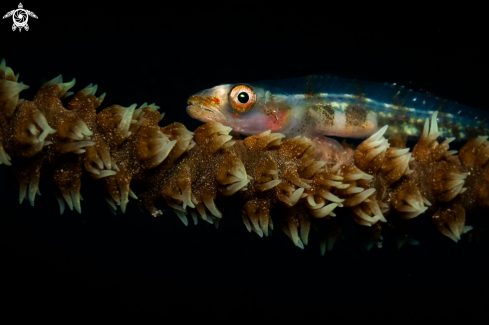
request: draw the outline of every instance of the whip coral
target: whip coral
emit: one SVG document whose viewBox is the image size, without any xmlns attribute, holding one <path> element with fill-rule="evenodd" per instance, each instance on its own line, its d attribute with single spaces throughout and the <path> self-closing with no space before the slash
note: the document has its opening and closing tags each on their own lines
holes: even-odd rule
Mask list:
<svg viewBox="0 0 489 325">
<path fill-rule="evenodd" d="M 3 61 L 0 65 L 0 163 L 11 169 L 19 192 L 19 203 L 26 199 L 33 205 L 38 194 L 41 171 L 51 175 L 55 185 L 55 194 L 62 214 L 66 207 L 82 212 L 80 189 L 82 176 L 85 172 L 99 183 L 111 210 L 124 212 L 131 196 L 141 208 L 159 217 L 165 217 L 157 207 L 163 202 L 187 225 L 190 218 L 195 225 L 200 220 L 216 225 L 227 216 L 224 210 L 231 204 L 242 204 L 241 215 L 245 228 L 261 237 L 268 236 L 276 223 L 296 246 L 303 248 L 309 243 L 309 232 L 313 229 L 319 231 L 321 252 L 332 248 L 341 231 L 342 218 L 350 218 L 368 234 L 365 241 L 367 249 L 381 242 L 384 230 L 390 231 L 397 239 L 399 247 L 408 242 L 416 244 L 411 231 L 413 218 L 430 218 L 440 233 L 456 242 L 465 234 L 479 236 L 477 226 L 485 222 L 481 216 L 489 207 L 489 144 L 487 135 L 469 140 L 458 153 L 449 148 L 452 137 L 438 142 L 437 111 L 425 122 L 423 134 L 412 150 L 401 143 L 383 138 L 388 126 L 384 127 L 364 141 L 351 153 L 351 159 L 333 164 L 318 160 L 313 142 L 303 136 L 287 139 L 281 134 L 268 131 L 242 139 L 229 128 L 218 122 L 205 123 L 193 132 L 176 122 L 161 128 L 158 124 L 163 116 L 155 105 L 128 106 L 111 105 L 97 112 L 106 94 L 96 97 L 97 85 L 90 85 L 75 93 L 69 92 L 76 82 L 63 82 L 59 76 L 43 85 L 31 101 L 19 99 L 19 93 L 27 88 Z M 65 108 L 60 99 L 73 96 Z M 270 212 L 274 209 L 279 211 L 274 221 Z M 468 220 L 468 215 L 477 215 L 479 219 Z"/>
</svg>

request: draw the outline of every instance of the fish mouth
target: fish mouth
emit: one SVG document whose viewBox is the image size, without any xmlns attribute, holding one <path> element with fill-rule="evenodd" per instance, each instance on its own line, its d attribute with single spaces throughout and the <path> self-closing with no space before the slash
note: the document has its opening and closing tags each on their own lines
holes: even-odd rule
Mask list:
<svg viewBox="0 0 489 325">
<path fill-rule="evenodd" d="M 198 96 L 194 95 L 189 98 L 187 102 L 187 112 L 191 117 L 199 120 L 203 122 L 207 122 L 216 121 L 226 125 L 228 124 L 225 118 L 220 110 L 220 102 L 218 98 L 209 96 Z"/>
</svg>

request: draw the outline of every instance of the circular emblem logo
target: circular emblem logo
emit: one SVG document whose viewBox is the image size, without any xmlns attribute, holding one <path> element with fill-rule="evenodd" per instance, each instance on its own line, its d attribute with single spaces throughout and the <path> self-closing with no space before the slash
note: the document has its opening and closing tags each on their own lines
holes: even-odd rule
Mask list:
<svg viewBox="0 0 489 325">
<path fill-rule="evenodd" d="M 31 11 L 23 9 L 23 4 L 19 2 L 18 9 L 16 9 L 12 10 L 3 16 L 3 19 L 12 16 L 13 20 L 12 30 L 14 31 L 18 28 L 19 32 L 24 28 L 27 32 L 29 29 L 29 27 L 27 23 L 28 21 L 29 16 L 37 19 L 38 17 Z"/>
</svg>

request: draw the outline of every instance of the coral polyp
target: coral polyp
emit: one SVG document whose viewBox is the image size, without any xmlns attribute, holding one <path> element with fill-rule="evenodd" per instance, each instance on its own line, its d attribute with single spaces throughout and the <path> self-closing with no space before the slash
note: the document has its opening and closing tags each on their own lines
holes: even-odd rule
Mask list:
<svg viewBox="0 0 489 325">
<path fill-rule="evenodd" d="M 82 174 L 88 174 L 100 185 L 111 211 L 125 211 L 130 197 L 142 208 L 158 218 L 167 218 L 158 207 L 165 203 L 186 226 L 191 221 L 196 225 L 199 220 L 218 225 L 222 219 L 237 217 L 224 212 L 229 204 L 241 204 L 244 229 L 261 237 L 266 236 L 278 225 L 297 247 L 308 246 L 310 230 L 319 231 L 321 253 L 332 248 L 341 233 L 342 219 L 349 218 L 369 234 L 364 241 L 367 248 L 380 244 L 383 232 L 388 230 L 396 237 L 399 247 L 408 242 L 415 243 L 411 229 L 415 218 L 432 218 L 433 229 L 456 242 L 465 234 L 478 236 L 477 225 L 485 222 L 481 216 L 489 207 L 489 142 L 486 135 L 469 140 L 458 153 L 449 149 L 454 137 L 440 140 L 436 112 L 425 122 L 422 135 L 412 150 L 403 142 L 388 140 L 384 136 L 388 126 L 383 127 L 336 163 L 322 161 L 314 143 L 306 137 L 285 138 L 283 134 L 267 131 L 243 139 L 230 128 L 218 122 L 208 122 L 192 132 L 177 121 L 162 128 L 159 124 L 163 116 L 156 105 L 109 106 L 97 112 L 106 94 L 96 97 L 97 85 L 91 85 L 74 93 L 68 91 L 75 85 L 75 80 L 64 83 L 59 76 L 44 84 L 31 101 L 19 99 L 19 93 L 27 88 L 2 60 L 0 67 L 0 163 L 11 169 L 19 192 L 19 203 L 27 199 L 33 206 L 38 192 L 41 172 L 52 176 L 61 214 L 66 207 L 82 212 L 81 196 Z M 61 99 L 68 96 L 73 96 L 65 108 Z M 468 221 L 469 214 L 480 218 Z"/>
</svg>

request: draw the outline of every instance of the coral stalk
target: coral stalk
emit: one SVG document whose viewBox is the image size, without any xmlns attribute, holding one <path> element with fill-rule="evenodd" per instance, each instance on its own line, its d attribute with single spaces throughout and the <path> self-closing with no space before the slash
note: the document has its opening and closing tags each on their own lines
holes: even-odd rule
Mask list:
<svg viewBox="0 0 489 325">
<path fill-rule="evenodd" d="M 31 101 L 19 99 L 19 92 L 26 88 L 2 61 L 0 68 L 0 162 L 12 170 L 19 192 L 19 203 L 26 199 L 33 205 L 39 190 L 40 171 L 51 174 L 56 186 L 55 195 L 62 214 L 66 206 L 81 213 L 81 176 L 86 172 L 101 185 L 110 210 L 125 212 L 130 197 L 157 218 L 163 214 L 157 207 L 163 202 L 187 225 L 190 217 L 195 225 L 200 220 L 217 225 L 227 215 L 224 211 L 231 197 L 242 204 L 242 218 L 245 228 L 261 237 L 266 236 L 274 229 L 273 210 L 279 210 L 275 221 L 296 246 L 302 248 L 309 244 L 309 233 L 312 228 L 319 232 L 321 253 L 331 249 L 341 232 L 341 218 L 350 218 L 368 234 L 364 242 L 367 248 L 380 244 L 383 231 L 390 231 L 397 239 L 399 247 L 408 242 L 416 243 L 410 230 L 414 218 L 432 218 L 434 227 L 442 234 L 456 242 L 465 234 L 478 237 L 481 225 L 488 221 L 480 217 L 489 207 L 489 143 L 486 137 L 478 137 L 468 141 L 461 149 L 459 155 L 448 149 L 453 137 L 438 142 L 437 111 L 425 123 L 423 134 L 411 152 L 404 144 L 383 138 L 387 125 L 358 146 L 347 163 L 333 164 L 318 160 L 315 145 L 303 136 L 284 140 L 284 135 L 268 131 L 242 139 L 229 128 L 217 122 L 206 123 L 191 133 L 179 122 L 162 127 L 158 125 L 163 116 L 156 105 L 109 106 L 97 112 L 106 94 L 96 97 L 97 86 L 90 85 L 75 93 L 68 92 L 75 84 L 75 80 L 63 84 L 61 75 L 44 84 Z M 467 226 L 466 219 L 470 214 L 479 216 Z M 74 95 L 65 108 L 60 99 Z"/>
</svg>

